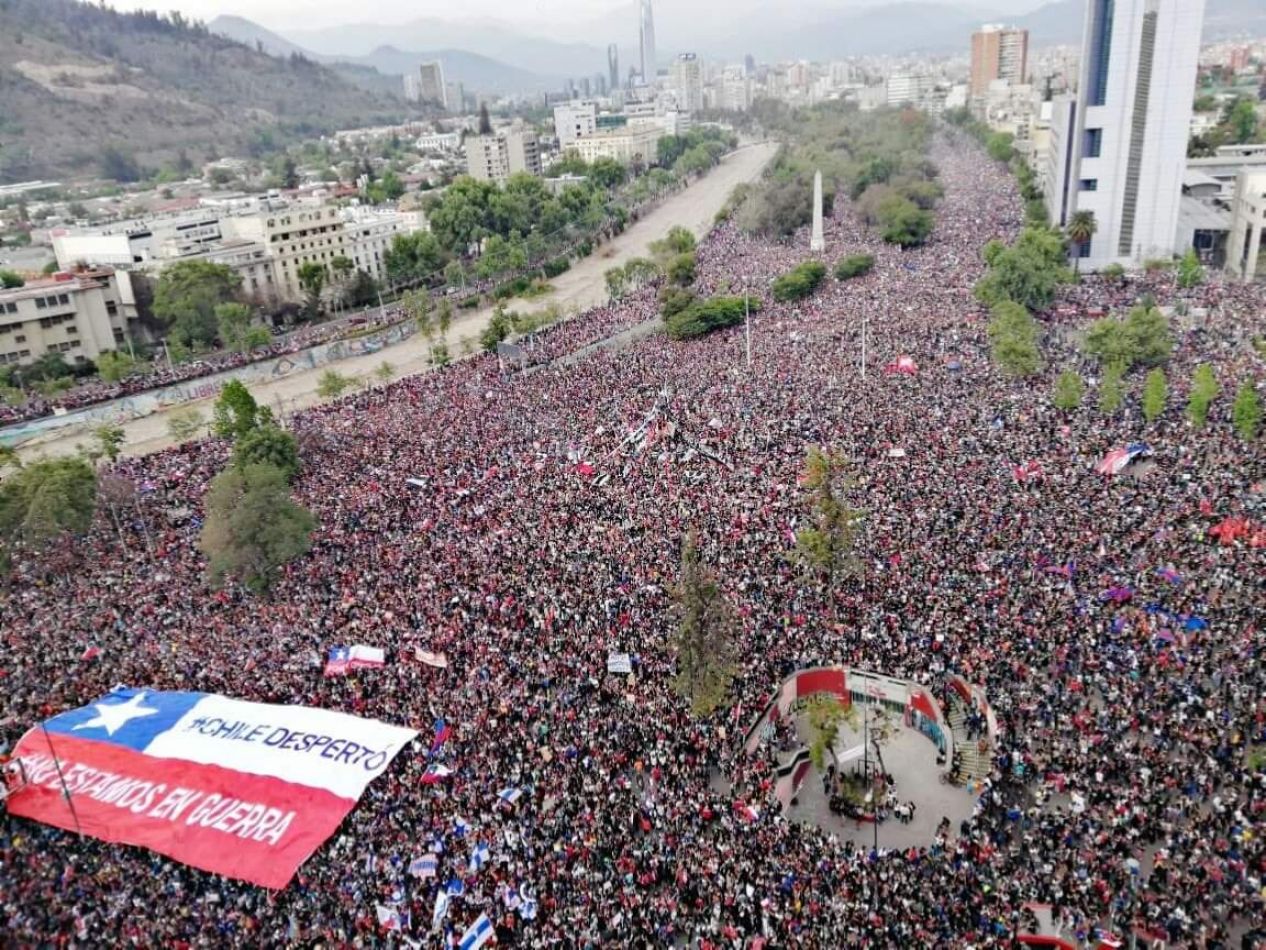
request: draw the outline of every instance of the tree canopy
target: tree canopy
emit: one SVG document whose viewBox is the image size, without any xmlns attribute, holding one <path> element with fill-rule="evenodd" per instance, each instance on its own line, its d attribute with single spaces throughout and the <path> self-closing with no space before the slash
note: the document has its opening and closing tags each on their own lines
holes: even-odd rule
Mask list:
<svg viewBox="0 0 1266 950">
<path fill-rule="evenodd" d="M 1058 287 L 1072 278 L 1065 265 L 1064 245 L 1059 235 L 1045 228 L 1028 227 L 1023 230 L 1015 243 L 1008 247 L 995 242 L 986 246 L 985 257 L 989 267 L 988 272 L 976 285 L 975 292 L 978 299 L 992 307 L 1009 299 L 1032 311 L 1045 309 L 1052 304 Z"/>
<path fill-rule="evenodd" d="M 90 528 L 96 509 L 97 473 L 82 456 L 40 460 L 20 468 L 0 481 L 0 568 L 7 569 L 14 549 L 21 545 L 37 553 L 64 535 L 82 534 Z"/>
<path fill-rule="evenodd" d="M 316 519 L 291 499 L 285 473 L 269 465 L 249 464 L 242 467 L 229 467 L 213 480 L 205 498 L 205 516 L 200 542 L 201 549 L 208 559 L 207 576 L 212 586 L 221 586 L 231 578 L 256 592 L 267 590 L 275 580 L 278 571 L 284 564 L 308 551 Z"/>
<path fill-rule="evenodd" d="M 240 285 L 240 276 L 226 265 L 194 260 L 177 262 L 165 268 L 158 279 L 152 306 L 154 315 L 165 324 L 173 338 L 187 346 L 209 344 L 215 340 L 219 331 L 216 313 L 217 306 L 234 300 Z"/>
</svg>

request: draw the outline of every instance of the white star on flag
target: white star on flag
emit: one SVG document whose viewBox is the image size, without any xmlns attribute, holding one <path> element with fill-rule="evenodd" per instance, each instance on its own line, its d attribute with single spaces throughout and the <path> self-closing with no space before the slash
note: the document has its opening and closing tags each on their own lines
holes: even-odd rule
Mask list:
<svg viewBox="0 0 1266 950">
<path fill-rule="evenodd" d="M 142 705 L 146 693 L 142 692 L 135 695 L 125 702 L 112 704 L 100 703 L 92 704 L 97 713 L 96 717 L 73 726 L 75 730 L 89 728 L 104 728 L 110 736 L 133 719 L 156 714 L 160 710 Z"/>
</svg>

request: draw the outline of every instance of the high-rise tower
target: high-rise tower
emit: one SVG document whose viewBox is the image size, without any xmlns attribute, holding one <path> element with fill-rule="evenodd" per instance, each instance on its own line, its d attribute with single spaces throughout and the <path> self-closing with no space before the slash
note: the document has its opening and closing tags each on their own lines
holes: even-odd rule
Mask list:
<svg viewBox="0 0 1266 950">
<path fill-rule="evenodd" d="M 1184 249 L 1175 246 L 1205 0 L 1087 0 L 1078 92 L 1074 101 L 1052 123 L 1052 158 L 1054 194 L 1048 194 L 1048 207 L 1057 226 L 1066 225 L 1076 211 L 1089 212 L 1096 225 L 1092 239 L 1072 251 L 1094 270 L 1113 263 L 1137 263 L 1150 258 L 1165 258 Z"/>
<path fill-rule="evenodd" d="M 647 85 L 654 85 L 657 73 L 657 65 L 652 4 L 651 0 L 640 0 L 640 34 L 641 72 L 642 82 Z"/>
<path fill-rule="evenodd" d="M 620 86 L 619 60 L 617 44 L 613 43 L 607 47 L 608 63 L 608 74 L 610 90 L 614 93 Z"/>
</svg>

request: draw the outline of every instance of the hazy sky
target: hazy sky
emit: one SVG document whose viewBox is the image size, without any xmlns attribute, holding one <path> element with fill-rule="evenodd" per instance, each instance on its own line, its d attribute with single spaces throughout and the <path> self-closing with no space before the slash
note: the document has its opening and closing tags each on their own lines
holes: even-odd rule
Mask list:
<svg viewBox="0 0 1266 950">
<path fill-rule="evenodd" d="M 606 15 L 622 16 L 634 6 L 633 0 L 527 0 L 517 3 L 495 0 L 384 0 L 361 7 L 343 0 L 107 0 L 120 10 L 140 9 L 175 10 L 206 22 L 222 14 L 235 14 L 276 30 L 314 28 L 357 22 L 396 23 L 427 17 L 450 19 L 495 19 L 527 27 L 535 34 L 572 33 L 568 27 L 601 19 Z M 768 0 L 656 0 L 656 17 L 679 25 L 705 27 L 717 17 L 732 17 L 738 12 L 770 7 Z M 778 5 L 779 15 L 793 14 L 798 9 L 809 11 L 857 9 L 901 0 L 784 0 L 787 6 Z M 1001 14 L 1021 14 L 1041 6 L 1044 0 L 919 0 L 923 2 L 949 3 Z"/>
</svg>

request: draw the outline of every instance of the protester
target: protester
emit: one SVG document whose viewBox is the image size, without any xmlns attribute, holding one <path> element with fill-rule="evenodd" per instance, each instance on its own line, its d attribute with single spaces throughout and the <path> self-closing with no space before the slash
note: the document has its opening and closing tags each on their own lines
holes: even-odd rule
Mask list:
<svg viewBox="0 0 1266 950">
<path fill-rule="evenodd" d="M 1224 393 L 1243 377 L 1262 381 L 1262 361 L 1245 341 L 1264 332 L 1261 291 L 1211 281 L 1181 294 L 1166 275 L 1071 286 L 1048 318 L 1042 381 L 1010 381 L 991 368 L 984 313 L 972 296 L 985 240 L 1017 234 L 1023 217 L 1013 180 L 979 153 L 935 152 L 945 193 L 929 244 L 907 251 L 879 242 L 841 198 L 827 224 L 829 255 L 874 254 L 874 271 L 787 306 L 768 302 L 753 324 L 750 368 L 741 328 L 683 344 L 657 336 L 571 362 L 557 358 L 654 316 L 653 287 L 538 335 L 544 355 L 530 372 L 513 372 L 489 354 L 298 415 L 306 455 L 295 493 L 319 518 L 312 553 L 291 564 L 269 596 L 206 589 L 196 521 L 171 514 L 198 506 L 228 447 L 208 441 L 117 465 L 143 492 L 120 541 L 108 525 L 76 544 L 74 569 L 48 572 L 28 560 L 0 602 L 5 636 L 3 736 L 12 743 L 33 723 L 125 684 L 334 708 L 428 731 L 439 716 L 455 729 L 437 756 L 455 774 L 424 784 L 428 743 L 401 755 L 286 890 L 273 894 L 152 855 L 11 818 L 0 829 L 1 927 L 15 944 L 111 941 L 177 946 L 305 946 L 381 942 L 376 904 L 407 912 L 403 936 L 450 946 L 485 911 L 502 946 L 1011 947 L 1039 902 L 1080 942 L 1139 920 L 1183 947 L 1231 947 L 1231 932 L 1263 917 L 1263 773 L 1247 770 L 1245 748 L 1266 741 L 1260 614 L 1266 551 L 1218 542 L 1209 530 L 1231 514 L 1263 519 L 1263 449 L 1232 434 L 1225 394 L 1201 431 L 1182 420 L 1183 391 L 1197 362 L 1216 366 Z M 869 853 L 821 829 L 785 821 L 772 797 L 771 751 L 742 754 L 742 732 L 794 668 L 843 662 L 939 687 L 950 672 L 982 685 L 1000 721 L 993 770 L 970 819 L 917 849 Z M 1171 411 L 1151 426 L 1137 412 L 1056 411 L 1049 381 L 1074 354 L 1061 332 L 1091 306 L 1124 309 L 1144 294 L 1210 308 L 1207 320 L 1181 330 L 1169 368 Z M 738 618 L 741 665 L 726 709 L 698 720 L 672 688 L 671 597 L 685 532 L 693 530 Z M 859 576 L 823 587 L 796 564 L 791 537 L 811 516 L 799 479 L 810 445 L 842 451 L 856 475 L 850 503 L 865 512 Z M 698 292 L 754 290 L 808 257 L 806 235 L 784 244 L 748 237 L 726 222 L 699 247 Z M 320 675 L 326 649 L 350 641 L 388 648 L 387 667 L 339 678 Z M 1104 451 L 1144 436 L 1155 450 L 1150 473 L 1109 478 L 1093 471 Z M 437 891 L 457 877 L 465 887 L 432 933 Z M 489 866 L 469 871 L 470 836 L 490 846 Z M 632 675 L 607 675 L 608 652 L 632 654 Z M 436 877 L 409 875 L 411 861 L 437 853 Z M 900 354 L 914 357 L 917 375 L 883 373 Z M 1016 479 L 1014 465 L 1039 460 L 1044 477 Z M 417 648 L 446 655 L 446 668 L 417 662 Z"/>
</svg>

